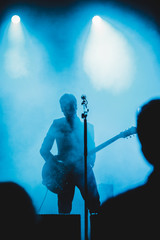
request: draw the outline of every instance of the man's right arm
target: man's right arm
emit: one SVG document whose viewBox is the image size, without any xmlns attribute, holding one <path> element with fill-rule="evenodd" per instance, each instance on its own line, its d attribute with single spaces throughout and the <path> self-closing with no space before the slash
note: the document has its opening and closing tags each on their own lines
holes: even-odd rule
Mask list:
<svg viewBox="0 0 160 240">
<path fill-rule="evenodd" d="M 46 161 L 50 159 L 53 159 L 53 153 L 52 155 L 51 151 L 55 138 L 55 126 L 54 122 L 53 122 L 46 135 L 44 139 L 40 149 L 40 153 L 44 160 Z"/>
</svg>

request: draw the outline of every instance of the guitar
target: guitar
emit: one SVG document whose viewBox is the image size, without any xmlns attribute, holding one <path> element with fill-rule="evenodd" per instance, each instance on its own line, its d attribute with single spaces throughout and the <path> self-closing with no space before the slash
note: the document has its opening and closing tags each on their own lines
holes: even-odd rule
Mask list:
<svg viewBox="0 0 160 240">
<path fill-rule="evenodd" d="M 47 161 L 46 161 L 42 169 L 42 184 L 46 186 L 51 192 L 58 194 L 63 192 L 64 188 L 64 187 L 67 183 L 67 173 L 65 165 L 63 161 L 58 158 L 60 157 L 57 156 L 52 158 L 55 158 Z M 122 132 L 110 139 L 99 145 L 87 153 L 88 156 L 93 154 L 99 151 L 117 140 L 121 138 L 126 138 L 131 136 L 137 133 L 136 127 L 132 127 Z"/>
</svg>

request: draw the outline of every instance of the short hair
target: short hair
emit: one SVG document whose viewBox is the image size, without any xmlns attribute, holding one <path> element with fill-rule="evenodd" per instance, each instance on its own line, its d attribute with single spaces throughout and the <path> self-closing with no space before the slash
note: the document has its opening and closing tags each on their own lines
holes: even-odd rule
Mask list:
<svg viewBox="0 0 160 240">
<path fill-rule="evenodd" d="M 77 102 L 76 97 L 72 94 L 65 93 L 65 94 L 61 96 L 60 100 L 59 100 L 61 108 L 65 107 L 66 105 L 71 104 L 75 105 L 76 109 L 77 107 Z"/>
<path fill-rule="evenodd" d="M 150 143 L 157 142 L 157 136 L 159 136 L 160 132 L 160 99 L 155 99 L 151 100 L 142 106 L 137 116 L 137 129 L 138 137 L 141 143 L 146 142 Z"/>
</svg>

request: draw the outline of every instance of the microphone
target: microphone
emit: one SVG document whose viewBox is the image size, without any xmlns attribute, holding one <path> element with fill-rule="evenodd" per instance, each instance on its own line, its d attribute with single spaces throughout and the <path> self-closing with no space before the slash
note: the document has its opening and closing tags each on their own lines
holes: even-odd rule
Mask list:
<svg viewBox="0 0 160 240">
<path fill-rule="evenodd" d="M 86 100 L 86 95 L 82 95 L 81 98 L 82 100 Z"/>
</svg>

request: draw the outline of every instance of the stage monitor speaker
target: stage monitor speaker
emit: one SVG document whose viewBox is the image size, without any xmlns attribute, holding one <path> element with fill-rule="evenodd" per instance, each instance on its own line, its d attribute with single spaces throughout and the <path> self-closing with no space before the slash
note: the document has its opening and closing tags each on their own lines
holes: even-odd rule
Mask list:
<svg viewBox="0 0 160 240">
<path fill-rule="evenodd" d="M 42 237 L 46 240 L 51 239 L 55 240 L 56 239 L 60 240 L 64 239 L 77 240 L 81 240 L 81 228 L 80 215 L 78 214 L 65 215 L 61 214 L 40 214 L 39 217 L 39 221 L 37 233 L 42 239 Z"/>
</svg>

